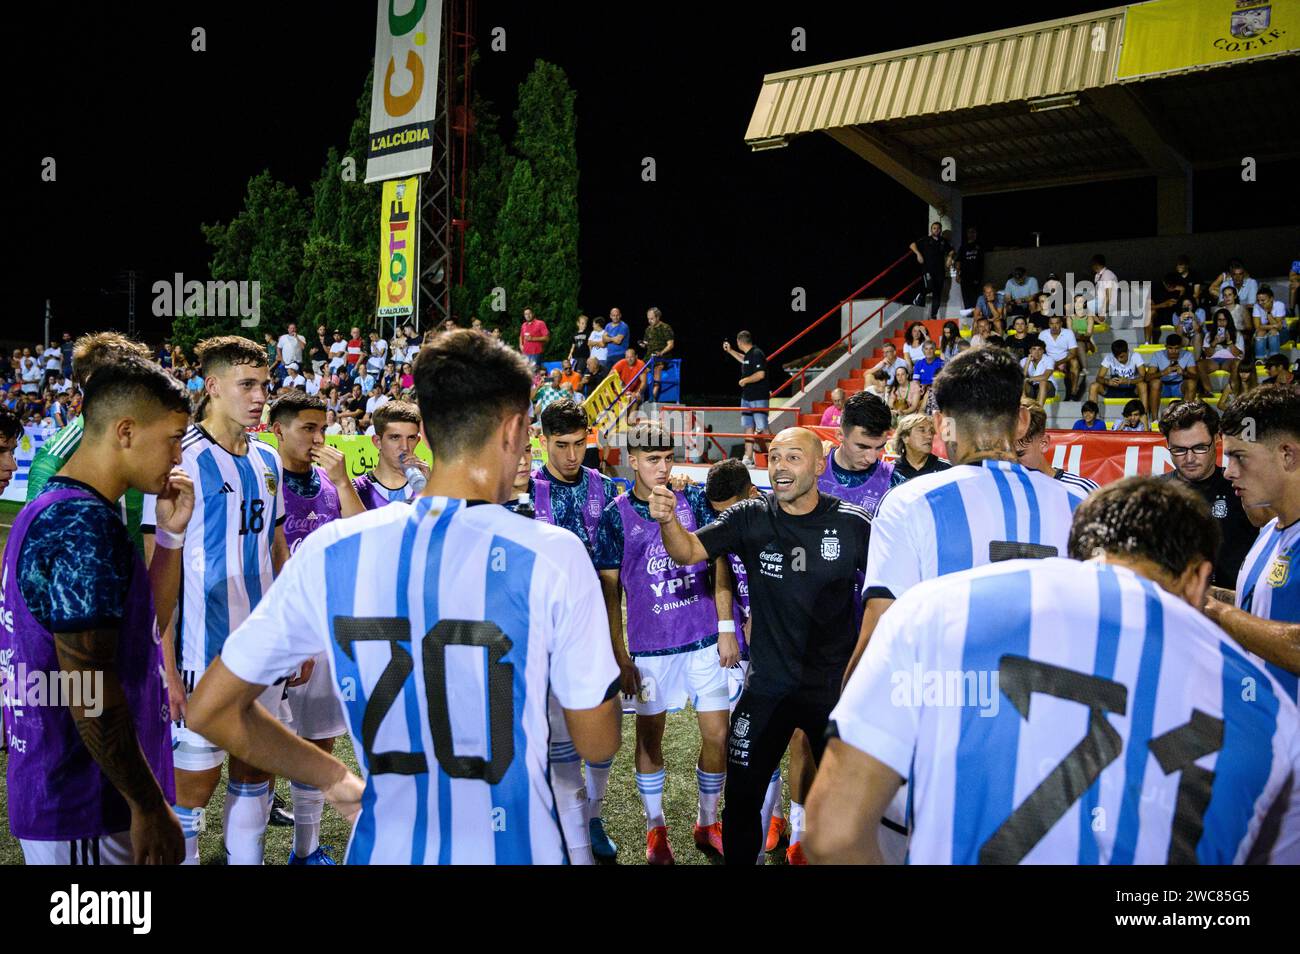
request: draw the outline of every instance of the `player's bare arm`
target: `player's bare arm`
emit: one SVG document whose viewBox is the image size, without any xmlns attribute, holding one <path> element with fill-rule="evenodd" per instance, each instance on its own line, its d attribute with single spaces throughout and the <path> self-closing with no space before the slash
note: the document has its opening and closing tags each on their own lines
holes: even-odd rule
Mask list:
<svg viewBox="0 0 1300 954">
<path fill-rule="evenodd" d="M 881 617 L 895 601 L 887 598 L 872 598 L 867 601 L 860 630 L 858 641 L 847 665 L 842 684 L 843 689 L 865 651 L 871 637 Z"/>
<path fill-rule="evenodd" d="M 817 864 L 883 864 L 883 859 L 877 838 L 883 813 L 904 780 L 883 763 L 838 739 L 830 739 L 806 803 L 807 829 L 802 843 L 809 860 Z"/>
<path fill-rule="evenodd" d="M 183 859 L 184 839 L 180 826 L 141 750 L 131 713 L 116 670 L 119 634 L 116 628 L 54 634 L 56 651 L 61 671 L 91 679 L 102 677 L 102 694 L 97 713 L 85 706 L 69 704 L 69 710 L 83 744 L 109 780 L 127 801 L 131 811 L 131 840 L 135 864 L 177 864 Z"/>
<path fill-rule="evenodd" d="M 740 658 L 739 643 L 735 631 L 725 632 L 721 629 L 723 623 L 734 623 L 734 583 L 727 556 L 720 556 L 714 562 L 714 587 L 713 592 L 720 629 L 718 639 L 718 647 L 720 666 L 729 669 L 739 664 Z"/>
<path fill-rule="evenodd" d="M 602 762 L 613 758 L 619 748 L 621 740 L 621 701 L 615 693 L 595 708 L 578 710 L 564 709 L 564 715 L 574 746 L 580 755 L 589 762 Z"/>
<path fill-rule="evenodd" d="M 1218 599 L 1212 593 L 1207 596 L 1203 610 L 1207 616 L 1245 648 L 1267 661 L 1293 674 L 1300 674 L 1300 623 L 1290 623 L 1263 619 Z"/>
<path fill-rule="evenodd" d="M 619 667 L 622 690 L 624 694 L 631 696 L 639 696 L 641 689 L 640 675 L 631 658 L 624 639 L 622 620 L 622 594 L 619 579 L 619 569 L 604 569 L 599 571 L 601 587 L 606 606 L 612 645 L 616 663 Z"/>
<path fill-rule="evenodd" d="M 290 554 L 282 523 L 276 529 L 271 552 L 273 573 L 278 576 Z"/>
<path fill-rule="evenodd" d="M 654 487 L 648 503 L 651 517 L 659 523 L 665 549 L 668 555 L 680 565 L 684 566 L 708 560 L 708 554 L 695 534 L 684 529 L 675 516 L 676 499 L 672 491 L 665 487 Z"/>
<path fill-rule="evenodd" d="M 244 681 L 233 674 L 218 657 L 204 674 L 191 697 L 187 722 L 190 728 L 240 760 L 275 776 L 284 777 L 321 789 L 327 800 L 350 822 L 359 812 L 363 783 L 340 761 L 320 748 L 302 739 L 256 702 L 266 687 Z"/>
</svg>

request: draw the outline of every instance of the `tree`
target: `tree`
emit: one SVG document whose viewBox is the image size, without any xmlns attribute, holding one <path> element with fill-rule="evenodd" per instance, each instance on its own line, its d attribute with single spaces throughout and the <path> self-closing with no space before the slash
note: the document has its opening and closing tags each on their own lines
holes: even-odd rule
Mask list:
<svg viewBox="0 0 1300 954">
<path fill-rule="evenodd" d="M 470 173 L 467 187 L 468 215 L 464 254 L 464 285 L 452 287 L 452 310 L 467 318 L 477 314 L 488 328 L 508 322 L 508 317 L 494 313 L 490 306 L 491 291 L 498 283 L 495 277 L 499 245 L 497 233 L 500 215 L 506 200 L 514 162 L 500 135 L 498 117 L 487 101 L 476 95 L 472 111 L 474 118 L 474 134 L 471 140 Z"/>
<path fill-rule="evenodd" d="M 295 287 L 302 267 L 303 240 L 307 227 L 307 215 L 301 198 L 293 188 L 274 179 L 268 169 L 249 179 L 243 210 L 227 224 L 203 225 L 202 230 L 213 251 L 210 267 L 211 277 L 217 281 L 257 282 L 259 286 L 258 328 L 265 330 L 279 329 L 297 316 Z M 189 352 L 199 340 L 219 334 L 249 334 L 254 329 L 244 328 L 238 315 L 227 316 L 184 314 L 173 319 L 172 340 Z M 255 330 L 254 336 L 259 338 L 263 331 Z"/>
</svg>

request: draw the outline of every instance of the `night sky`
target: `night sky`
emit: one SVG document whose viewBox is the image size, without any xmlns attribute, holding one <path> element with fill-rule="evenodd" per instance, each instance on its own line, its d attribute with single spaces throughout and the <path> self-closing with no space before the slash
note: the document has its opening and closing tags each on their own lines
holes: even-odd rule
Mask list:
<svg viewBox="0 0 1300 954">
<path fill-rule="evenodd" d="M 736 366 L 719 351 L 721 338 L 747 326 L 768 351 L 867 279 L 925 230 L 925 204 L 822 133 L 801 137 L 785 149 L 751 154 L 742 139 L 764 74 L 1017 25 L 1031 18 L 981 3 L 946 9 L 943 16 L 899 16 L 897 5 L 824 3 L 798 10 L 704 3 L 617 5 L 484 2 L 478 2 L 477 25 L 482 57 L 473 81 L 505 118 L 513 111 L 516 87 L 538 57 L 560 64 L 577 92 L 583 309 L 594 315 L 618 304 L 639 334 L 647 305 L 658 305 L 677 332 L 689 394 L 726 394 Z M 5 338 L 39 338 L 45 298 L 53 300 L 54 333 L 126 326 L 126 295 L 115 290 L 121 270 L 137 269 L 137 328 L 154 341 L 166 330 L 150 312 L 152 282 L 179 272 L 205 279 L 209 252 L 198 225 L 228 220 L 239 211 L 247 178 L 265 168 L 306 194 L 331 144 L 343 146 L 373 53 L 375 5 L 275 2 L 91 5 L 46 22 L 44 34 L 12 34 L 24 48 L 5 65 L 21 127 L 9 152 L 17 252 L 12 253 Z M 1154 182 L 1138 181 L 967 201 L 966 216 L 979 222 L 985 246 L 1031 244 L 1036 229 L 1048 244 L 1154 233 Z M 1234 176 L 1197 179 L 1197 229 L 1271 225 L 1300 220 L 1298 192 L 1279 184 L 1270 205 L 1234 203 Z M 1048 2 L 1034 6 L 1033 21 L 1105 8 L 1100 2 Z M 1136 211 L 1120 223 L 1099 218 L 1117 200 Z M 808 314 L 790 312 L 793 286 L 807 289 Z M 493 26 L 507 29 L 507 52 L 487 49 Z M 57 183 L 40 182 L 42 157 L 57 159 Z M 791 29 L 806 28 L 808 52 L 790 50 Z M 191 30 L 207 30 L 207 52 L 191 52 Z M 641 181 L 641 160 L 655 157 L 658 181 Z"/>
</svg>

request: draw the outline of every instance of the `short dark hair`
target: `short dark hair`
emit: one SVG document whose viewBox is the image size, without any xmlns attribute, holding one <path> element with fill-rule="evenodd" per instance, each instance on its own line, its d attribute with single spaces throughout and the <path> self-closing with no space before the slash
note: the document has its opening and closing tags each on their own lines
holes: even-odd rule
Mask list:
<svg viewBox="0 0 1300 954">
<path fill-rule="evenodd" d="M 1172 576 L 1180 576 L 1189 566 L 1206 561 L 1214 562 L 1220 539 L 1220 531 L 1204 499 L 1177 481 L 1135 476 L 1111 483 L 1090 494 L 1075 510 L 1068 542 L 1069 556 L 1077 560 L 1087 560 L 1099 551 L 1110 555 L 1138 557 L 1152 562 Z"/>
<path fill-rule="evenodd" d="M 1023 397 L 1021 405 L 1029 411 L 1029 425 L 1023 439 L 1028 442 L 1039 437 L 1045 432 L 1047 423 L 1047 416 L 1043 407 L 1031 399 Z"/>
<path fill-rule="evenodd" d="M 1270 285 L 1266 283 L 1261 283 L 1257 289 L 1257 294 L 1264 294 L 1274 298 L 1274 292 Z"/>
<path fill-rule="evenodd" d="M 705 495 L 712 502 L 718 503 L 730 499 L 747 497 L 752 483 L 748 469 L 741 460 L 730 458 L 714 463 L 707 473 L 705 485 Z"/>
<path fill-rule="evenodd" d="M 1220 413 L 1212 406 L 1201 400 L 1176 402 L 1169 407 L 1159 423 L 1162 435 L 1168 440 L 1172 432 L 1189 429 L 1199 424 L 1204 424 L 1212 441 L 1220 431 Z"/>
<path fill-rule="evenodd" d="M 296 389 L 289 389 L 272 404 L 268 420 L 270 424 L 280 423 L 285 424 L 291 423 L 301 413 L 305 411 L 319 411 L 323 412 L 327 410 L 325 402 L 318 395 L 308 395 L 303 391 Z"/>
<path fill-rule="evenodd" d="M 1293 385 L 1273 384 L 1260 386 L 1244 394 L 1231 404 L 1221 417 L 1220 427 L 1224 435 L 1236 437 L 1246 429 L 1248 421 L 1253 422 L 1254 439 L 1258 440 L 1274 435 L 1283 434 L 1300 439 L 1300 389 Z"/>
<path fill-rule="evenodd" d="M 480 331 L 458 329 L 435 336 L 418 354 L 413 373 L 420 415 L 434 456 L 451 459 L 482 443 L 507 413 L 527 413 L 532 385 L 531 367 L 522 355 L 507 347 L 502 341 Z"/>
<path fill-rule="evenodd" d="M 121 360 L 126 357 L 137 357 L 144 360 L 152 359 L 152 354 L 146 346 L 118 332 L 107 331 L 82 335 L 73 344 L 73 381 L 84 386 L 95 371 L 104 366 Z"/>
<path fill-rule="evenodd" d="M 15 438 L 22 433 L 22 423 L 13 412 L 6 408 L 0 407 L 0 440 L 8 441 Z"/>
<path fill-rule="evenodd" d="M 1290 360 L 1279 353 L 1275 353 L 1267 358 L 1264 363 L 1265 368 L 1290 368 Z"/>
<path fill-rule="evenodd" d="M 408 401 L 389 401 L 374 412 L 372 420 L 376 435 L 382 437 L 387 427 L 394 423 L 412 423 L 419 427 L 421 423 L 421 417 L 420 412 L 416 405 Z"/>
<path fill-rule="evenodd" d="M 1100 409 L 1096 401 L 1088 400 L 1081 405 L 1081 414 L 1090 411 L 1095 414 L 1100 414 Z"/>
<path fill-rule="evenodd" d="M 184 386 L 159 366 L 141 358 L 129 356 L 98 368 L 84 387 L 83 412 L 87 432 L 96 433 L 108 424 L 112 417 L 127 410 L 152 417 L 168 412 L 178 412 L 190 416 L 190 401 Z"/>
<path fill-rule="evenodd" d="M 738 342 L 748 344 L 752 344 L 752 336 L 750 332 L 746 330 L 739 331 L 736 336 Z"/>
<path fill-rule="evenodd" d="M 851 427 L 861 427 L 868 435 L 877 436 L 885 434 L 891 428 L 892 418 L 889 407 L 876 395 L 861 391 L 846 400 L 842 413 L 840 426 L 846 434 Z"/>
<path fill-rule="evenodd" d="M 1146 410 L 1144 403 L 1140 400 L 1135 398 L 1128 401 L 1123 408 L 1123 415 L 1127 416 L 1134 413 L 1144 414 Z"/>
<path fill-rule="evenodd" d="M 1165 346 L 1177 346 L 1181 347 L 1183 344 L 1183 339 L 1178 333 L 1171 333 L 1166 337 Z"/>
<path fill-rule="evenodd" d="M 558 434 L 567 434 L 581 431 L 585 433 L 588 429 L 587 415 L 583 407 L 571 398 L 560 398 L 548 404 L 540 416 L 543 435 L 549 437 Z"/>
<path fill-rule="evenodd" d="M 199 343 L 195 349 L 196 357 L 202 368 L 205 376 L 209 376 L 217 369 L 228 366 L 249 365 L 253 367 L 268 367 L 268 357 L 266 348 L 245 337 L 234 335 L 225 335 L 207 339 Z"/>
<path fill-rule="evenodd" d="M 935 377 L 933 388 L 938 409 L 947 416 L 985 418 L 1009 430 L 1018 418 L 1024 383 L 1024 373 L 1014 356 L 1004 348 L 984 347 L 961 352 L 948 361 Z"/>
<path fill-rule="evenodd" d="M 1105 256 L 1099 253 L 1093 255 L 1090 260 L 1090 264 L 1095 264 L 1104 267 L 1106 266 L 1106 261 Z"/>
<path fill-rule="evenodd" d="M 1113 356 L 1117 357 L 1121 354 L 1125 353 L 1129 351 L 1129 345 L 1127 341 L 1123 339 L 1115 339 L 1111 345 L 1111 352 Z"/>
<path fill-rule="evenodd" d="M 676 446 L 671 432 L 657 421 L 643 421 L 633 426 L 626 432 L 625 445 L 629 453 L 645 450 L 672 450 Z"/>
</svg>

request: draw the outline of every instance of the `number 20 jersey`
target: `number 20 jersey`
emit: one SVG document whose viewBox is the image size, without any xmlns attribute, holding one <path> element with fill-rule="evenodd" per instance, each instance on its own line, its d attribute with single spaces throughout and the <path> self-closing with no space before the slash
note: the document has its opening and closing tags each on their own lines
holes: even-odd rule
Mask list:
<svg viewBox="0 0 1300 954">
<path fill-rule="evenodd" d="M 297 668 L 304 659 L 324 651 L 366 783 L 361 808 L 348 849 L 348 864 L 562 864 L 566 859 L 548 776 L 548 687 L 565 709 L 592 709 L 614 695 L 617 674 L 599 582 L 583 543 L 569 531 L 515 515 L 499 505 L 423 496 L 407 507 L 386 507 L 326 525 L 308 536 L 260 605 L 226 644 L 222 661 L 240 679 L 264 685 Z"/>
<path fill-rule="evenodd" d="M 832 716 L 838 737 L 910 779 L 912 828 L 909 856 L 911 863 L 1214 864 L 1300 861 L 1300 733 L 1295 705 L 1278 682 L 1213 623 L 1181 599 L 1123 567 L 1049 559 L 999 563 L 916 585 L 885 613 Z"/>
<path fill-rule="evenodd" d="M 259 603 L 273 581 L 271 551 L 277 525 L 285 519 L 282 467 L 275 449 L 249 435 L 247 455 L 235 456 L 221 446 L 200 426 L 192 425 L 182 441 L 182 466 L 195 485 L 195 508 L 185 535 L 180 596 L 180 668 L 187 674 L 201 675 L 220 652 L 227 637 Z"/>
</svg>

